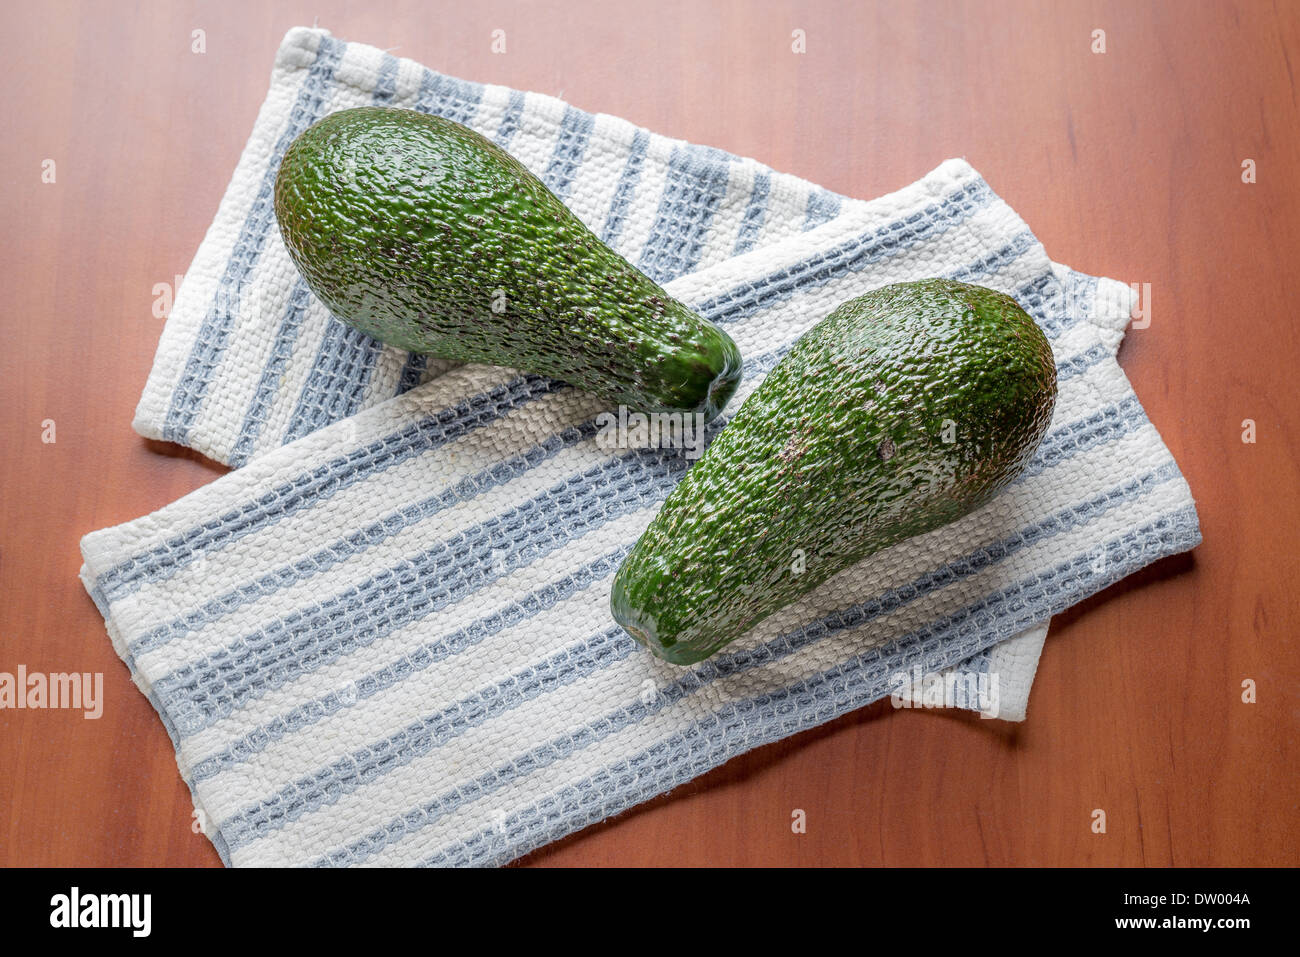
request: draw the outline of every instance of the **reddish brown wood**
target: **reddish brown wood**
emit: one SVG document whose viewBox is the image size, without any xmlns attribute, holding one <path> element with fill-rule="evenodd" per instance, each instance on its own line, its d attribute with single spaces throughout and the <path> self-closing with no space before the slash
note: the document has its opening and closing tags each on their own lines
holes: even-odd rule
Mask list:
<svg viewBox="0 0 1300 957">
<path fill-rule="evenodd" d="M 1129 334 L 1120 359 L 1197 496 L 1206 543 L 1125 581 L 1055 621 L 1024 726 L 874 707 L 743 757 L 667 796 L 531 855 L 529 864 L 1293 864 L 1297 859 L 1297 557 L 1300 419 L 1296 405 L 1300 131 L 1294 71 L 1300 64 L 1300 6 L 1278 2 L 1180 2 L 722 3 L 437 4 L 227 3 L 7 4 L 0 25 L 3 83 L 0 398 L 0 669 L 104 671 L 109 702 L 99 722 L 66 712 L 0 711 L 0 864 L 217 865 L 215 852 L 191 827 L 191 804 L 160 722 L 131 684 L 77 578 L 81 534 L 155 510 L 223 470 L 132 433 L 129 422 L 162 326 L 151 314 L 152 287 L 184 271 L 215 210 L 265 91 L 273 53 L 287 27 L 317 18 L 339 36 L 390 48 L 452 74 L 552 93 L 673 135 L 739 152 L 854 196 L 871 197 L 913 181 L 948 156 L 964 155 L 1034 228 L 1055 258 L 1086 271 L 1152 284 L 1152 326 Z M 508 54 L 490 54 L 490 30 L 507 30 Z M 1258 704 L 1239 702 L 1244 677 L 1259 683 Z M 1090 812 L 1107 809 L 1108 834 L 1090 833 Z M 191 54 L 191 30 L 205 29 L 207 53 Z M 1239 440 L 1244 418 L 1257 421 L 1257 444 Z M 792 809 L 807 812 L 807 834 L 791 833 Z M 806 30 L 807 54 L 790 52 L 793 29 Z M 1256 160 L 1258 183 L 1241 183 L 1243 159 Z M 41 162 L 57 161 L 57 183 L 41 184 Z M 1107 53 L 1090 52 L 1092 30 L 1106 30 Z M 56 420 L 57 443 L 41 443 L 42 420 Z"/>
</svg>

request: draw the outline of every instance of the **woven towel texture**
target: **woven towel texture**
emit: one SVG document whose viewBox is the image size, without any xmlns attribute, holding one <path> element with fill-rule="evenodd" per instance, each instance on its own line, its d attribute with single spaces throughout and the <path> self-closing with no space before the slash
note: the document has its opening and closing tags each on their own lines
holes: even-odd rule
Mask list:
<svg viewBox="0 0 1300 957">
<path fill-rule="evenodd" d="M 271 205 L 272 185 L 279 158 L 297 133 L 328 111 L 366 103 L 383 103 L 430 111 L 470 124 L 523 159 L 606 241 L 663 282 L 814 228 L 858 207 L 859 202 L 723 152 L 658 136 L 613 117 L 589 114 L 550 97 L 456 80 L 367 46 L 343 43 L 320 30 L 290 30 L 277 56 L 270 91 L 225 197 L 178 295 L 136 416 L 135 427 L 144 435 L 183 443 L 232 466 L 446 372 L 453 364 L 389 349 L 335 321 L 300 281 L 280 241 Z M 1105 317 L 1098 335 L 1117 346 L 1130 299 L 1126 288 L 1055 267 L 1071 300 L 1067 312 Z M 1004 648 L 999 717 L 1022 721 L 1046 625 Z M 988 658 L 954 667 L 963 676 L 987 670 Z"/>
<path fill-rule="evenodd" d="M 684 669 L 655 660 L 610 622 L 606 603 L 613 570 L 689 463 L 682 450 L 602 448 L 595 435 L 599 402 L 547 379 L 489 367 L 463 366 L 253 458 L 245 466 L 148 517 L 85 537 L 83 580 L 104 614 L 113 643 L 176 740 L 178 762 L 222 858 L 233 864 L 499 864 L 686 781 L 742 751 L 821 723 L 899 689 L 899 676 L 969 666 L 990 677 L 1036 653 L 1049 616 L 1155 559 L 1194 546 L 1200 535 L 1189 490 L 1113 358 L 1130 302 L 1125 286 L 1055 268 L 1025 225 L 965 162 L 949 161 L 912 186 L 681 275 L 667 290 L 733 334 L 748 361 L 734 409 L 802 332 L 845 299 L 887 282 L 945 274 L 1015 294 L 1048 333 L 1058 362 L 1060 395 L 1050 432 L 1026 473 L 994 501 L 957 523 L 900 544 L 836 576 L 708 661 Z"/>
<path fill-rule="evenodd" d="M 965 163 L 950 161 L 913 186 L 872 202 L 845 199 L 747 160 L 664 138 L 538 95 L 461 82 L 316 30 L 295 29 L 280 48 L 267 100 L 216 218 L 187 275 L 137 413 L 136 428 L 244 467 L 147 518 L 85 537 L 83 579 L 104 614 L 112 641 L 176 741 L 178 762 L 222 858 L 232 864 L 499 863 L 663 791 L 747 749 L 809 727 L 888 694 L 925 700 L 910 676 L 946 676 L 950 704 L 1022 719 L 1048 616 L 1147 563 L 1200 541 L 1191 495 L 1114 359 L 1132 301 L 1128 287 L 1053 265 L 1027 228 Z M 466 121 L 517 153 L 603 238 L 738 340 L 748 364 L 733 410 L 803 331 L 843 300 L 886 282 L 944 274 L 1013 293 L 1050 335 L 1062 388 L 1052 429 L 1027 474 L 979 513 L 850 568 L 709 661 L 686 670 L 655 661 L 612 624 L 605 606 L 613 570 L 690 461 L 678 450 L 601 448 L 592 399 L 534 375 L 421 360 L 380 346 L 331 319 L 300 282 L 278 240 L 269 192 L 278 158 L 296 133 L 325 112 L 372 101 L 416 107 Z"/>
</svg>

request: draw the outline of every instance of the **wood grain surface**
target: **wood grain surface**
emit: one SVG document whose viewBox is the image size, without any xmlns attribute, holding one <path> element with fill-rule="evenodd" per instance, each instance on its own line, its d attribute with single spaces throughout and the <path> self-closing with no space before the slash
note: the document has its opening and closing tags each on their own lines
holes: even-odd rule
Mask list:
<svg viewBox="0 0 1300 957">
<path fill-rule="evenodd" d="M 895 711 L 885 702 L 742 757 L 670 794 L 530 855 L 531 865 L 793 864 L 798 865 L 1295 865 L 1298 854 L 1297 552 L 1300 420 L 1296 395 L 1300 248 L 1299 4 L 1291 2 L 564 3 L 221 3 L 5 3 L 0 19 L 3 113 L 0 254 L 0 670 L 104 672 L 106 704 L 98 721 L 67 711 L 0 711 L 0 865 L 219 865 L 211 845 L 191 827 L 192 804 L 159 719 L 131 683 L 77 577 L 81 535 L 152 511 L 224 472 L 191 452 L 138 438 L 129 425 L 161 331 L 153 288 L 184 272 L 216 209 L 266 90 L 274 52 L 288 27 L 317 21 L 340 37 L 390 49 L 453 75 L 550 93 L 662 132 L 755 158 L 843 193 L 868 198 L 912 182 L 949 156 L 965 156 L 1034 229 L 1057 262 L 1151 287 L 1149 328 L 1130 331 L 1119 359 L 1196 495 L 1205 544 L 1135 575 L 1054 620 L 1024 725 L 982 720 L 964 713 Z M 506 30 L 507 54 L 491 54 L 491 30 Z M 807 53 L 791 52 L 792 30 L 805 30 Z M 1243 680 L 1257 683 L 1257 703 L 1241 702 Z M 793 810 L 806 812 L 807 833 L 792 833 Z M 1106 834 L 1090 829 L 1096 808 L 1107 812 Z M 193 30 L 205 30 L 206 53 L 191 52 Z M 1254 159 L 1257 182 L 1242 182 L 1243 160 Z M 1256 442 L 1242 442 L 1243 419 L 1255 420 Z M 42 163 L 53 159 L 57 181 L 42 183 Z M 1092 52 L 1095 29 L 1105 30 L 1106 53 Z"/>
</svg>

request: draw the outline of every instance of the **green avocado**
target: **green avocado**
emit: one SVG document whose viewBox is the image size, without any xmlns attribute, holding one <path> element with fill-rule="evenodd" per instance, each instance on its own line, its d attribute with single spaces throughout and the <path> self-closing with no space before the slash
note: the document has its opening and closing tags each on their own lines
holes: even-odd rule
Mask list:
<svg viewBox="0 0 1300 957">
<path fill-rule="evenodd" d="M 454 360 L 501 365 L 558 379 L 615 403 L 646 412 L 699 412 L 711 419 L 727 403 L 739 380 L 742 358 L 728 334 L 692 312 L 598 239 L 542 182 L 513 157 L 477 133 L 453 121 L 404 109 L 364 107 L 332 113 L 301 133 L 287 149 L 275 182 L 274 206 L 285 245 L 311 290 L 338 318 L 381 341 L 411 351 Z"/>
<path fill-rule="evenodd" d="M 1056 371 L 1052 350 L 1042 331 L 1011 297 L 992 290 L 951 280 L 934 279 L 886 286 L 843 304 L 798 340 L 686 474 L 621 565 L 612 585 L 611 610 L 616 621 L 657 656 L 678 664 L 699 662 L 838 572 L 889 546 L 956 520 L 989 500 L 1026 467 L 1048 428 L 1056 398 Z"/>
</svg>

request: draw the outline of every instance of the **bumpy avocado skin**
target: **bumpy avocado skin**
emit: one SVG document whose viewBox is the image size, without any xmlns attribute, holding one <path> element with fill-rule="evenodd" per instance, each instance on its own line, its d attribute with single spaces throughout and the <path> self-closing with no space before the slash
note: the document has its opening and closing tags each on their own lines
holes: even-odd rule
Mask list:
<svg viewBox="0 0 1300 957">
<path fill-rule="evenodd" d="M 702 412 L 710 419 L 726 404 L 740 378 L 741 360 L 736 344 L 722 330 L 692 313 L 602 242 L 517 160 L 477 133 L 452 121 L 399 108 L 361 107 L 331 114 L 303 132 L 287 150 L 275 183 L 275 209 L 287 250 L 312 290 L 337 317 L 385 343 L 449 359 L 507 366 L 556 378 L 636 410 Z"/>
<path fill-rule="evenodd" d="M 698 662 L 848 566 L 890 545 L 953 521 L 987 501 L 1026 467 L 1049 426 L 1056 398 L 1056 369 L 1050 345 L 1033 320 L 1007 295 L 966 283 L 938 279 L 885 286 L 841 305 L 803 337 L 751 395 L 668 499 L 616 573 L 611 595 L 611 614 L 631 635 L 660 657 L 680 665 Z"/>
</svg>

